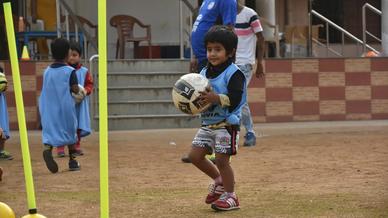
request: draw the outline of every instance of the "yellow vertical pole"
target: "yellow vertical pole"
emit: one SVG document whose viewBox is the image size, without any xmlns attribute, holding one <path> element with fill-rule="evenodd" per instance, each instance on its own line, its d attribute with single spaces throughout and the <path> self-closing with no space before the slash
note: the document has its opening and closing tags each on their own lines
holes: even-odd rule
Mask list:
<svg viewBox="0 0 388 218">
<path fill-rule="evenodd" d="M 21 83 L 19 65 L 17 54 L 15 35 L 12 12 L 11 5 L 10 1 L 3 4 L 5 17 L 7 37 L 8 44 L 11 63 L 12 72 L 14 88 L 16 102 L 18 123 L 20 134 L 21 147 L 22 149 L 23 164 L 25 179 L 29 214 L 37 215 L 34 187 L 32 171 L 29 149 L 27 131 L 25 117 Z"/>
<path fill-rule="evenodd" d="M 108 155 L 108 129 L 107 96 L 107 48 L 106 21 L 107 23 L 106 14 L 106 0 L 98 0 L 98 39 L 99 69 L 99 82 L 99 129 L 100 151 L 100 200 L 101 204 L 100 209 L 100 218 L 109 218 L 109 188 Z"/>
</svg>

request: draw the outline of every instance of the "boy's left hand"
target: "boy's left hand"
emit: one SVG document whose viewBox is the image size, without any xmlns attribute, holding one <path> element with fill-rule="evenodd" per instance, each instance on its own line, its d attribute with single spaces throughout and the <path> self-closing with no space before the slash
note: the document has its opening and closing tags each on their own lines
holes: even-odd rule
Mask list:
<svg viewBox="0 0 388 218">
<path fill-rule="evenodd" d="M 199 98 L 200 98 L 200 100 L 207 104 L 208 103 L 216 104 L 220 104 L 220 99 L 219 95 L 214 92 L 210 90 L 206 90 L 208 91 L 198 92 L 201 94 Z"/>
</svg>

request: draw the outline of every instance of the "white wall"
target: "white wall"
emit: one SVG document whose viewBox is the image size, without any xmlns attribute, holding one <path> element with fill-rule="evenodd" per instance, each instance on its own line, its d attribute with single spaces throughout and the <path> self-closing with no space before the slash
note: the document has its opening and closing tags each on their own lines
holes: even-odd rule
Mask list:
<svg viewBox="0 0 388 218">
<path fill-rule="evenodd" d="M 109 25 L 109 20 L 112 16 L 120 14 L 125 14 L 133 16 L 137 18 L 145 24 L 151 25 L 152 44 L 171 45 L 179 45 L 179 0 L 109 0 L 107 3 L 107 11 L 108 51 L 108 58 L 114 58 L 115 54 L 115 43 L 117 38 L 116 29 Z M 97 0 L 68 0 L 68 2 L 72 7 L 76 13 L 88 19 L 97 24 Z M 132 53 L 127 45 L 126 57 L 129 58 Z M 189 0 L 195 6 L 196 0 Z"/>
</svg>

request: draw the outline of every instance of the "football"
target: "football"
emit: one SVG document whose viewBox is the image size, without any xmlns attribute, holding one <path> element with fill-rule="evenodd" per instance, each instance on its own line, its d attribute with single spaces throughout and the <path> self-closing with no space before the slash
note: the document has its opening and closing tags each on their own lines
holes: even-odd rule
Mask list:
<svg viewBox="0 0 388 218">
<path fill-rule="evenodd" d="M 71 92 L 72 96 L 73 96 L 74 100 L 77 104 L 81 103 L 84 98 L 85 98 L 86 94 L 86 92 L 83 86 L 79 84 L 78 83 L 79 91 L 80 92 L 76 93 Z"/>
<path fill-rule="evenodd" d="M 1 92 L 5 91 L 7 84 L 7 80 L 5 74 L 0 72 L 0 92 Z"/>
<path fill-rule="evenodd" d="M 178 79 L 173 88 L 172 93 L 172 97 L 175 107 L 184 113 L 192 115 L 198 114 L 207 109 L 211 104 L 204 104 L 199 98 L 200 92 L 211 89 L 211 84 L 207 78 L 199 74 L 193 73 L 188 74 L 184 75 L 179 79 Z"/>
</svg>

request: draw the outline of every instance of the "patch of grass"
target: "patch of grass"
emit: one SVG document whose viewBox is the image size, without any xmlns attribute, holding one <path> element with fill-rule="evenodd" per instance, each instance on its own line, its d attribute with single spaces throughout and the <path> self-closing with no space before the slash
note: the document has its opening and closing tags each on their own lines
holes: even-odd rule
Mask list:
<svg viewBox="0 0 388 218">
<path fill-rule="evenodd" d="M 336 217 L 388 217 L 388 208 L 387 199 L 376 199 L 358 194 L 353 193 L 313 194 L 300 194 L 287 192 L 271 191 L 260 191 L 255 193 L 242 191 L 239 194 L 241 206 L 241 210 L 225 213 L 221 216 L 246 217 L 319 217 L 323 216 Z M 111 195 L 115 200 L 128 202 L 136 208 L 143 208 L 143 211 L 150 211 L 143 214 L 145 216 L 154 216 L 155 214 L 146 208 L 155 208 L 164 205 L 163 208 L 156 210 L 164 214 L 170 212 L 169 216 L 177 215 L 174 211 L 187 216 L 208 216 L 214 213 L 209 207 L 203 203 L 204 195 L 204 190 L 192 189 L 177 189 L 168 188 L 164 189 L 150 189 L 134 192 L 116 192 Z"/>
<path fill-rule="evenodd" d="M 382 200 L 377 198 L 354 193 L 312 194 L 305 194 L 293 193 L 285 191 L 248 191 L 247 189 L 239 190 L 239 195 L 241 206 L 241 210 L 220 213 L 214 211 L 207 205 L 203 202 L 206 192 L 202 189 L 190 188 L 190 189 L 166 187 L 166 188 L 141 189 L 113 191 L 110 193 L 111 211 L 112 217 L 181 217 L 182 215 L 186 217 L 211 217 L 213 216 L 222 217 L 296 217 L 301 218 L 306 217 L 388 217 L 388 199 L 386 195 Z M 99 191 L 59 191 L 55 192 L 40 193 L 40 200 L 57 202 L 57 203 L 69 201 L 91 204 L 98 207 L 99 203 Z M 20 196 L 20 193 L 1 193 L 6 195 L 8 199 L 15 199 Z"/>
<path fill-rule="evenodd" d="M 81 202 L 95 203 L 99 203 L 99 197 L 100 193 L 96 191 L 67 191 L 69 192 L 61 191 L 52 191 L 50 192 L 43 193 L 42 192 L 41 197 L 45 197 L 49 199 L 61 201 L 60 200 L 78 201 Z"/>
<path fill-rule="evenodd" d="M 324 194 L 317 195 L 299 194 L 283 192 L 263 192 L 259 194 L 259 199 L 255 196 L 246 196 L 249 200 L 244 208 L 247 212 L 247 216 L 255 216 L 251 212 L 255 210 L 260 212 L 263 216 L 288 217 L 319 217 L 323 216 L 338 217 L 388 217 L 388 207 L 383 200 L 373 200 L 359 194 L 346 193 Z"/>
</svg>

